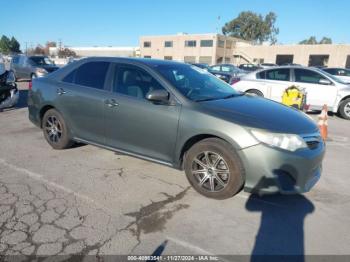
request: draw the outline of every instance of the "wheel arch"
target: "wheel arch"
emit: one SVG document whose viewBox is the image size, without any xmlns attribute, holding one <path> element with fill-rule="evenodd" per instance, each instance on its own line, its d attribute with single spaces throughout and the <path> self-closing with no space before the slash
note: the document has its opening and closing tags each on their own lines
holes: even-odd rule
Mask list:
<svg viewBox="0 0 350 262">
<path fill-rule="evenodd" d="M 52 105 L 49 104 L 44 106 L 40 109 L 39 114 L 40 126 L 42 129 L 42 121 L 45 114 L 48 110 L 53 109 L 57 109 Z"/>
<path fill-rule="evenodd" d="M 178 165 L 179 169 L 183 170 L 185 168 L 183 167 L 184 161 L 184 157 L 186 153 L 192 146 L 201 141 L 208 138 L 217 138 L 222 140 L 229 144 L 232 144 L 225 139 L 224 138 L 217 135 L 209 134 L 197 134 L 187 139 L 183 144 L 180 151 L 178 155 Z"/>
<path fill-rule="evenodd" d="M 250 88 L 246 90 L 245 93 L 249 93 L 250 91 L 254 91 L 260 93 L 262 97 L 264 97 L 264 93 L 260 90 L 255 88 Z"/>
</svg>

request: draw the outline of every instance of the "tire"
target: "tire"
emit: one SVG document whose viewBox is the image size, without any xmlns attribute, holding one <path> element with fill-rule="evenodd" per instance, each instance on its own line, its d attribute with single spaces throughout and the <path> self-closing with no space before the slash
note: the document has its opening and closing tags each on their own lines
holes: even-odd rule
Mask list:
<svg viewBox="0 0 350 262">
<path fill-rule="evenodd" d="M 341 102 L 339 107 L 338 111 L 342 118 L 349 120 L 350 120 L 350 98 L 348 98 Z"/>
<path fill-rule="evenodd" d="M 250 89 L 252 90 L 247 90 L 246 93 L 262 97 L 264 97 L 263 93 L 261 91 L 254 89 Z"/>
<path fill-rule="evenodd" d="M 62 116 L 58 111 L 54 109 L 49 109 L 44 115 L 42 122 L 42 127 L 45 139 L 50 144 L 52 148 L 59 150 L 65 149 L 71 147 L 73 143 L 69 136 L 69 131 L 67 126 Z"/>
<path fill-rule="evenodd" d="M 184 166 L 186 175 L 189 182 L 197 192 L 209 198 L 218 199 L 227 199 L 238 193 L 242 189 L 244 182 L 244 170 L 240 159 L 232 146 L 223 140 L 216 138 L 209 138 L 201 141 L 192 146 L 186 154 Z M 208 156 L 209 161 L 209 165 L 207 165 L 206 156 Z"/>
</svg>

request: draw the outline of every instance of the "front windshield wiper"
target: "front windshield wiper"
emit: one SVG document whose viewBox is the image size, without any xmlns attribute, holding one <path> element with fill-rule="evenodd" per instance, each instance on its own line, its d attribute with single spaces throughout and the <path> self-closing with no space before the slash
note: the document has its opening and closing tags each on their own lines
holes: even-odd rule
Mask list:
<svg viewBox="0 0 350 262">
<path fill-rule="evenodd" d="M 227 96 L 223 97 L 216 97 L 206 98 L 195 100 L 195 102 L 199 102 L 208 101 L 216 100 L 227 99 L 235 97 L 241 96 L 245 93 L 234 93 L 236 94 L 231 94 Z"/>
</svg>

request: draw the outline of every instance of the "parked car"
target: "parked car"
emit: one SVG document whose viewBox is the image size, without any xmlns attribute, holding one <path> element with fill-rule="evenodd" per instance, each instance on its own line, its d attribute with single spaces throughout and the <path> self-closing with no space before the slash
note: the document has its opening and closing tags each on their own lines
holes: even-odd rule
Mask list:
<svg viewBox="0 0 350 262">
<path fill-rule="evenodd" d="M 305 90 L 307 94 L 307 104 L 310 110 L 321 110 L 324 104 L 328 105 L 328 110 L 335 113 L 339 112 L 342 117 L 346 119 L 350 119 L 350 86 L 337 78 L 320 69 L 292 66 L 287 66 L 270 69 L 260 70 L 260 71 L 248 74 L 247 75 L 236 80 L 233 87 L 237 90 L 265 97 L 281 103 L 281 98 L 284 91 L 289 87 L 293 85 Z"/>
<path fill-rule="evenodd" d="M 350 69 L 340 68 L 323 68 L 322 70 L 336 77 L 342 81 L 346 83 L 350 83 Z"/>
<path fill-rule="evenodd" d="M 44 76 L 58 69 L 58 67 L 46 56 L 33 56 L 17 55 L 12 58 L 11 68 L 14 72 L 17 79 L 31 79 Z"/>
<path fill-rule="evenodd" d="M 200 68 L 208 71 L 210 67 L 208 64 L 202 63 L 193 63 L 191 64 Z"/>
<path fill-rule="evenodd" d="M 150 59 L 115 58 L 88 58 L 70 64 L 43 78 L 34 79 L 28 97 L 29 119 L 43 130 L 44 137 L 54 149 L 64 149 L 70 147 L 74 141 L 90 144 L 162 164 L 185 171 L 187 178 L 195 190 L 208 197 L 219 199 L 231 197 L 243 188 L 248 191 L 263 193 L 277 192 L 288 193 L 297 193 L 309 191 L 320 177 L 325 148 L 316 124 L 302 112 L 262 98 L 247 95 L 237 92 L 229 85 L 205 71 L 187 64 L 170 61 Z"/>
<path fill-rule="evenodd" d="M 241 64 L 239 67 L 240 69 L 245 71 L 248 72 L 252 72 L 256 71 L 260 69 L 261 69 L 263 68 L 259 66 L 254 64 Z"/>
<path fill-rule="evenodd" d="M 275 67 L 279 66 L 278 65 L 274 63 L 262 63 L 258 65 L 264 69 Z"/>
<path fill-rule="evenodd" d="M 247 73 L 247 72 L 244 71 L 233 65 L 229 64 L 220 64 L 211 66 L 210 67 L 208 71 L 226 82 L 230 84 L 232 83 L 233 79 L 234 79 L 243 75 Z"/>
</svg>

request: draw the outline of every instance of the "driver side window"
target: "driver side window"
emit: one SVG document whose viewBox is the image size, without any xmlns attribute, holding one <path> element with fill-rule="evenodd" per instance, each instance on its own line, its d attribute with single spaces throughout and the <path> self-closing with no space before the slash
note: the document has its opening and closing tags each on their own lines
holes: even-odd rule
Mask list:
<svg viewBox="0 0 350 262">
<path fill-rule="evenodd" d="M 135 66 L 129 65 L 122 65 L 120 66 L 116 66 L 113 82 L 113 92 L 141 99 L 145 99 L 148 92 L 155 90 L 159 90 L 164 89 L 159 83 L 158 81 L 154 79 L 151 75 L 142 69 Z"/>
</svg>

